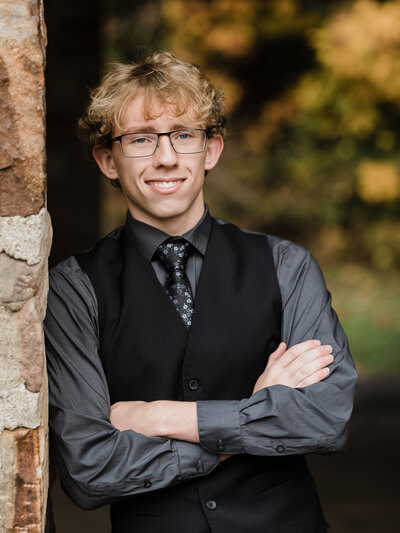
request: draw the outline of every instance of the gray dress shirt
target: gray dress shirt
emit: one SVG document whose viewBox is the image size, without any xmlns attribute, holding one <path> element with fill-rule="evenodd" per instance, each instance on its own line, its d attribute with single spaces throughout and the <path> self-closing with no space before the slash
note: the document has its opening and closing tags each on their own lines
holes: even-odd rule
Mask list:
<svg viewBox="0 0 400 533">
<path fill-rule="evenodd" d="M 201 475 L 206 475 L 219 465 L 219 450 L 222 442 L 226 454 L 273 455 L 342 452 L 347 440 L 348 422 L 352 411 L 355 385 L 357 378 L 345 335 L 331 306 L 331 299 L 318 265 L 307 250 L 286 240 L 264 235 L 271 247 L 282 298 L 282 339 L 290 346 L 312 338 L 333 346 L 334 361 L 330 366 L 331 372 L 326 379 L 311 386 L 296 389 L 280 385 L 264 388 L 248 398 L 239 398 L 235 401 L 197 401 L 197 408 L 200 443 L 196 444 L 162 437 L 148 437 L 132 431 L 119 431 L 110 422 L 110 401 L 106 380 L 99 356 L 99 334 L 96 296 L 89 280 L 73 256 L 50 270 L 50 286 L 45 327 L 49 383 L 50 420 L 54 451 L 64 487 L 74 501 L 83 508 L 90 509 L 137 494 L 165 487 Z M 199 224 L 184 236 L 196 248 L 187 265 L 187 272 L 194 295 L 208 241 L 211 219 L 207 210 Z M 136 235 L 146 236 L 137 240 L 140 250 L 152 265 L 160 282 L 165 281 L 165 270 L 153 257 L 154 250 L 167 236 L 162 232 L 136 221 L 127 224 Z"/>
</svg>

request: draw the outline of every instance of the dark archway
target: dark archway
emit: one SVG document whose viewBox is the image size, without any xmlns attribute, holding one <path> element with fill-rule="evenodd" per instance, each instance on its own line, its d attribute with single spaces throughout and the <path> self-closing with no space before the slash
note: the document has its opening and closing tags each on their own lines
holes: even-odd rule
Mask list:
<svg viewBox="0 0 400 533">
<path fill-rule="evenodd" d="M 46 78 L 47 106 L 47 162 L 48 184 L 48 206 L 52 219 L 54 234 L 51 262 L 52 266 L 63 258 L 91 246 L 98 236 L 99 220 L 99 177 L 95 166 L 84 153 L 77 137 L 76 124 L 88 99 L 88 89 L 95 86 L 98 81 L 101 64 L 100 23 L 101 11 L 98 6 L 102 3 L 95 0 L 90 0 L 83 2 L 45 2 L 45 12 L 48 35 Z"/>
</svg>

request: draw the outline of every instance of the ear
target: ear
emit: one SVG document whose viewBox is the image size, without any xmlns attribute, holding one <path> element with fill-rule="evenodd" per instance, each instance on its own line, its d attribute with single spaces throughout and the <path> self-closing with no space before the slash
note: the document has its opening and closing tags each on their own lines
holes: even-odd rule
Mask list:
<svg viewBox="0 0 400 533">
<path fill-rule="evenodd" d="M 209 170 L 213 169 L 216 165 L 222 152 L 224 145 L 223 139 L 221 135 L 216 135 L 207 140 L 206 155 L 205 166 L 205 170 Z"/>
<path fill-rule="evenodd" d="M 99 167 L 101 171 L 107 178 L 112 179 L 117 179 L 119 178 L 112 153 L 110 149 L 99 145 L 95 145 L 92 150 L 92 154 Z"/>
</svg>

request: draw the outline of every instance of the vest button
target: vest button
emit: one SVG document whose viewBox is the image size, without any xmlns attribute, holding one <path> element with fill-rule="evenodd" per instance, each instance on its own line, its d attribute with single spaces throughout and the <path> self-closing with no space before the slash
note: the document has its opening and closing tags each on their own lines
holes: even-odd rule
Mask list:
<svg viewBox="0 0 400 533">
<path fill-rule="evenodd" d="M 146 488 L 150 488 L 152 486 L 152 482 L 148 480 L 146 482 L 145 480 L 144 487 Z"/>
<path fill-rule="evenodd" d="M 281 453 L 285 451 L 285 446 L 281 445 L 279 445 L 276 447 L 276 451 L 279 453 Z"/>
<path fill-rule="evenodd" d="M 194 379 L 191 379 L 188 385 L 190 390 L 194 391 L 198 389 L 200 384 L 199 384 L 198 380 Z"/>
<path fill-rule="evenodd" d="M 215 510 L 217 506 L 216 502 L 213 500 L 211 500 L 206 503 L 206 507 L 210 510 Z"/>
</svg>

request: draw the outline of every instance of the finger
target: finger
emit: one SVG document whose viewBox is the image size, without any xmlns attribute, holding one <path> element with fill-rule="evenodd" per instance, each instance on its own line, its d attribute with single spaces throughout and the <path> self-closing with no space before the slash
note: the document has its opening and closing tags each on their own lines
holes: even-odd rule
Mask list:
<svg viewBox="0 0 400 533">
<path fill-rule="evenodd" d="M 285 342 L 281 342 L 276 350 L 270 354 L 269 359 L 270 360 L 275 360 L 281 357 L 285 352 L 287 348 L 287 346 Z"/>
<path fill-rule="evenodd" d="M 286 368 L 290 376 L 293 376 L 299 372 L 302 379 L 312 372 L 308 372 L 308 368 L 312 371 L 318 370 L 319 364 L 323 361 L 324 356 L 326 356 L 325 361 L 332 362 L 332 346 L 328 345 L 321 345 L 323 346 L 314 347 L 314 349 L 304 352 L 298 356 L 289 363 Z M 307 371 L 306 375 L 303 374 Z"/>
<path fill-rule="evenodd" d="M 309 376 L 298 383 L 295 388 L 306 387 L 319 382 L 329 376 L 330 372 L 330 370 L 328 366 L 317 371 L 310 375 Z"/>
<path fill-rule="evenodd" d="M 314 349 L 317 347 L 321 346 L 321 342 L 316 339 L 312 339 L 298 344 L 293 346 L 287 350 L 283 357 L 282 357 L 280 362 L 285 366 L 291 364 L 292 361 L 306 352 Z"/>
<path fill-rule="evenodd" d="M 331 354 L 327 354 L 315 359 L 302 367 L 298 369 L 296 373 L 291 376 L 292 381 L 294 381 L 296 387 L 303 382 L 316 373 L 323 371 L 318 375 L 323 377 L 319 379 L 322 379 L 330 373 L 325 369 L 335 360 Z"/>
</svg>

